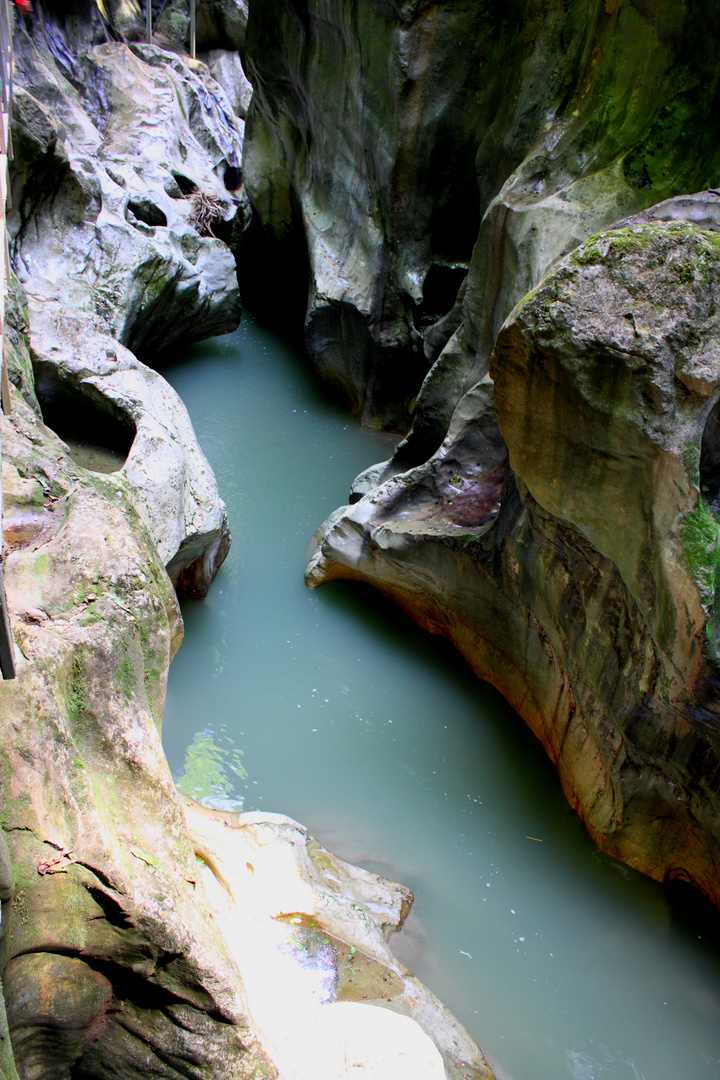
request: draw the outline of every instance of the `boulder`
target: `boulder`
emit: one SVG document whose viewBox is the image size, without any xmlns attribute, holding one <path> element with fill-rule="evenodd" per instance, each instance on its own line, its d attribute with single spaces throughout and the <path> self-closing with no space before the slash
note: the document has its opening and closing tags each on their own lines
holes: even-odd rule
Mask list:
<svg viewBox="0 0 720 1080">
<path fill-rule="evenodd" d="M 401 927 L 414 899 L 409 889 L 351 865 L 324 849 L 300 824 L 282 815 L 256 812 L 237 814 L 207 809 L 185 799 L 185 810 L 196 853 L 204 863 L 202 874 L 220 926 L 244 976 L 249 1008 L 282 1075 L 301 1080 L 339 1080 L 346 1077 L 371 1077 L 375 1080 L 493 1080 L 491 1070 L 475 1043 L 435 997 L 394 957 L 387 938 Z"/>
<path fill-rule="evenodd" d="M 229 52 L 242 53 L 244 49 L 248 15 L 248 0 L 198 0 L 196 13 L 197 27 L 197 46 L 200 51 L 219 49 Z"/>
<path fill-rule="evenodd" d="M 213 77 L 223 88 L 236 116 L 245 120 L 249 107 L 252 94 L 252 87 L 245 74 L 240 57 L 237 53 L 222 49 L 215 49 L 203 54 L 201 58 L 207 65 Z"/>
</svg>

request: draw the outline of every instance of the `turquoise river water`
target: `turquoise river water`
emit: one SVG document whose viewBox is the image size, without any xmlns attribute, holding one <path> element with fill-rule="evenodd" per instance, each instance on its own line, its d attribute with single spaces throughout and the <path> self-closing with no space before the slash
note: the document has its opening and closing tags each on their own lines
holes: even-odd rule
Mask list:
<svg viewBox="0 0 720 1080">
<path fill-rule="evenodd" d="M 350 482 L 361 469 L 390 455 L 392 437 L 360 427 L 319 389 L 304 360 L 287 344 L 247 317 L 236 334 L 193 347 L 182 361 L 163 372 L 184 399 L 225 499 L 233 533 L 233 548 L 206 601 L 184 604 L 186 639 L 171 670 L 163 740 L 173 774 L 187 790 L 218 804 L 283 812 L 300 821 L 332 851 L 412 887 L 417 901 L 407 927 L 393 942 L 397 952 L 463 1022 L 489 1056 L 514 1080 L 716 1080 L 720 1075 L 720 951 L 706 933 L 672 913 L 662 889 L 597 852 L 567 805 L 544 752 L 497 693 L 477 680 L 442 639 L 425 634 L 369 590 L 341 581 L 310 592 L 302 579 L 311 535 L 326 516 L 346 500 Z"/>
</svg>

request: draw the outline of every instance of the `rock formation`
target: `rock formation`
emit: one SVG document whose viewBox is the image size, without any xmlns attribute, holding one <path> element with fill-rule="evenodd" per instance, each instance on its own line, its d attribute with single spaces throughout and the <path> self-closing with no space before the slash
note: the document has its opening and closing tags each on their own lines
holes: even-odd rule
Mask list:
<svg viewBox="0 0 720 1080">
<path fill-rule="evenodd" d="M 247 64 L 255 88 L 244 151 L 250 200 L 268 230 L 307 250 L 310 284 L 306 326 L 308 346 L 322 375 L 344 390 L 362 421 L 408 431 L 393 457 L 355 480 L 351 507 L 341 508 L 323 526 L 307 577 L 312 586 L 339 575 L 367 580 L 395 599 L 427 628 L 448 635 L 481 675 L 504 691 L 556 760 L 565 789 L 600 846 L 659 878 L 686 877 L 720 904 L 717 876 L 717 669 L 715 575 L 718 529 L 714 427 L 720 386 L 713 342 L 717 197 L 711 189 L 720 174 L 714 123 L 719 91 L 713 71 L 720 21 L 705 5 L 607 0 L 577 3 L 359 5 L 357 10 L 318 0 L 300 12 L 280 2 L 251 8 L 246 38 Z"/>
<path fill-rule="evenodd" d="M 247 214 L 239 167 L 247 84 L 227 48 L 245 25 L 240 4 L 199 5 L 208 66 L 178 53 L 185 26 L 177 5 L 170 5 L 158 36 L 165 46 L 140 44 L 142 19 L 131 3 L 104 4 L 105 24 L 94 3 L 59 9 L 43 3 L 19 30 L 11 239 L 14 279 L 3 331 L 12 391 L 12 413 L 1 418 L 6 588 L 17 654 L 17 679 L 0 685 L 1 840 L 2 961 L 7 1020 L 0 998 L 0 1076 L 8 1080 L 68 1080 L 72 1077 L 214 1080 L 317 1080 L 345 1075 L 493 1080 L 480 1050 L 433 996 L 392 958 L 385 936 L 401 924 L 412 896 L 407 890 L 339 862 L 289 819 L 218 815 L 182 804 L 159 743 L 168 667 L 183 635 L 177 595 L 204 595 L 230 544 L 224 507 L 183 405 L 153 366 L 194 339 L 234 328 L 240 313 L 235 263 L 226 241 L 236 244 Z M 269 1009 L 259 973 L 277 960 L 278 926 L 290 942 L 299 932 L 334 941 L 327 960 L 327 994 L 309 1007 L 287 993 Z M 114 457 L 110 472 L 81 466 L 73 441 L 96 437 Z M 287 980 L 294 963 L 287 957 L 276 971 Z M 209 73 L 209 64 L 227 86 L 232 103 Z"/>
<path fill-rule="evenodd" d="M 683 222 L 631 219 L 625 227 L 597 235 L 564 260 L 517 306 L 497 337 L 489 374 L 461 399 L 440 449 L 424 464 L 388 480 L 326 522 L 309 575 L 311 585 L 338 576 L 368 580 L 401 603 L 422 625 L 453 640 L 479 675 L 499 687 L 541 739 L 559 771 L 565 790 L 601 847 L 653 876 L 689 879 L 720 905 L 715 867 L 718 856 L 718 619 L 715 597 L 720 531 L 718 526 L 717 405 L 720 395 L 720 361 L 715 293 L 720 266 L 718 233 Z M 705 219 L 710 221 L 720 200 L 710 194 Z"/>
<path fill-rule="evenodd" d="M 250 1030 L 239 977 L 198 889 L 194 853 L 160 743 L 159 732 L 169 660 L 181 640 L 182 625 L 174 592 L 150 537 L 127 498 L 125 481 L 115 476 L 102 477 L 73 466 L 61 441 L 43 426 L 17 394 L 12 417 L 2 420 L 7 558 L 5 578 L 16 644 L 18 679 L 3 685 L 0 715 L 4 829 L 13 856 L 15 891 L 6 919 L 4 986 L 16 1064 L 22 1077 L 112 1076 L 221 1077 L 275 1075 Z"/>
<path fill-rule="evenodd" d="M 317 367 L 328 380 L 344 390 L 362 421 L 405 431 L 423 378 L 453 333 L 457 334 L 423 387 L 414 416 L 412 446 L 403 448 L 402 465 L 419 464 L 439 447 L 459 396 L 483 375 L 495 336 L 514 304 L 541 279 L 553 261 L 604 226 L 669 196 L 710 186 L 718 179 L 718 142 L 705 118 L 716 113 L 715 54 L 720 31 L 717 14 L 702 3 L 613 0 L 529 0 L 504 6 L 489 2 L 359 4 L 356 9 L 332 0 L 313 0 L 301 10 L 280 0 L 251 6 L 246 40 L 247 66 L 255 92 L 247 123 L 245 174 L 254 208 L 270 232 L 306 246 L 311 276 L 306 337 Z M 421 335 L 426 323 L 450 310 L 463 269 L 469 266 L 468 285 L 453 316 Z"/>
<path fill-rule="evenodd" d="M 136 431 L 125 469 L 138 508 L 181 594 L 203 596 L 229 546 L 229 530 L 212 474 L 194 439 L 186 412 L 170 387 L 135 357 L 154 365 L 192 340 L 234 329 L 241 310 L 234 258 L 217 233 L 229 239 L 233 221 L 243 225 L 245 203 L 238 189 L 242 133 L 222 90 L 201 64 L 194 71 L 178 56 L 152 45 L 105 42 L 96 5 L 88 4 L 64 20 L 41 8 L 31 34 L 17 34 L 17 83 L 15 99 L 11 231 L 13 265 L 26 289 L 35 368 L 41 370 L 42 406 L 69 414 L 84 401 Z"/>
</svg>

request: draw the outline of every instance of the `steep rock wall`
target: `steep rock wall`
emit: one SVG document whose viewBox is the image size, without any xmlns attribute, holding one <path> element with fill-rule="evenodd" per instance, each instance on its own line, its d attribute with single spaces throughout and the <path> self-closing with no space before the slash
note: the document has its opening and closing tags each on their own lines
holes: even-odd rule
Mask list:
<svg viewBox="0 0 720 1080">
<path fill-rule="evenodd" d="M 660 880 L 676 877 L 693 882 L 720 906 L 716 866 L 720 854 L 717 571 L 720 545 L 716 419 L 720 395 L 717 296 L 720 250 L 717 233 L 683 222 L 632 220 L 625 227 L 593 237 L 562 263 L 518 305 L 498 335 L 488 375 L 461 399 L 441 448 L 426 463 L 388 480 L 330 518 L 317 537 L 318 549 L 307 575 L 310 585 L 341 576 L 368 581 L 398 601 L 425 627 L 450 637 L 480 675 L 499 687 L 545 744 L 569 797 L 601 847 Z M 689 202 L 712 222 L 716 196 Z"/>
<path fill-rule="evenodd" d="M 241 157 L 242 128 L 222 90 L 203 65 L 188 66 L 181 57 L 152 45 L 132 45 L 110 40 L 94 2 L 70 11 L 53 4 L 37 5 L 29 28 L 21 22 L 15 40 L 16 64 L 13 133 L 15 151 L 11 173 L 12 209 L 8 219 L 12 262 L 26 292 L 35 370 L 50 394 L 66 401 L 92 399 L 99 409 L 137 428 L 125 469 L 136 504 L 181 595 L 203 596 L 227 552 L 230 539 L 225 511 L 209 466 L 196 442 L 186 411 L 170 387 L 141 361 L 154 366 L 195 339 L 235 329 L 241 312 L 234 256 L 216 234 L 243 226 L 246 203 L 233 189 Z"/>
<path fill-rule="evenodd" d="M 710 117 L 717 114 L 718 83 L 714 57 L 720 30 L 717 12 L 707 2 L 556 2 L 404 4 L 361 2 L 353 7 L 322 0 L 301 6 L 276 0 L 250 6 L 245 62 L 254 88 L 244 152 L 246 181 L 254 209 L 271 233 L 306 245 L 311 273 L 306 333 L 310 352 L 324 377 L 345 391 L 363 422 L 407 429 L 421 381 L 453 332 L 459 333 L 421 392 L 410 446 L 403 447 L 402 465 L 417 464 L 438 448 L 458 398 L 487 370 L 490 347 L 508 312 L 557 259 L 600 228 L 669 196 L 710 186 L 717 179 L 718 144 Z M 442 325 L 419 332 L 451 307 L 456 269 L 470 265 L 468 284 L 455 314 Z"/>
</svg>

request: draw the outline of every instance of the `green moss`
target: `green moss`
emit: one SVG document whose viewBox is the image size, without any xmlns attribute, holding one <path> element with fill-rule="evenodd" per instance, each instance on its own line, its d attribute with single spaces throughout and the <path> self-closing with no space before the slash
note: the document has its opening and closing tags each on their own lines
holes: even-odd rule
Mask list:
<svg viewBox="0 0 720 1080">
<path fill-rule="evenodd" d="M 685 517 L 681 531 L 681 540 L 689 568 L 698 589 L 703 607 L 709 617 L 706 626 L 706 638 L 714 656 L 718 640 L 720 627 L 720 521 L 700 497 L 695 509 Z"/>
<path fill-rule="evenodd" d="M 84 668 L 81 651 L 73 656 L 64 691 L 66 717 L 71 727 L 77 726 L 87 708 L 87 688 L 84 681 Z"/>
<path fill-rule="evenodd" d="M 695 278 L 695 274 L 692 264 L 688 263 L 681 263 L 672 267 L 672 274 L 678 284 L 685 285 L 693 285 Z"/>
<path fill-rule="evenodd" d="M 79 625 L 84 627 L 93 625 L 104 620 L 105 617 L 98 609 L 94 608 L 88 610 L 85 614 L 78 619 Z"/>
<path fill-rule="evenodd" d="M 130 658 L 125 653 L 117 670 L 117 674 L 123 694 L 128 698 L 132 697 L 136 688 L 136 676 Z"/>
<path fill-rule="evenodd" d="M 32 560 L 32 573 L 35 578 L 45 579 L 49 576 L 50 568 L 50 560 L 46 552 L 38 552 Z"/>
</svg>

